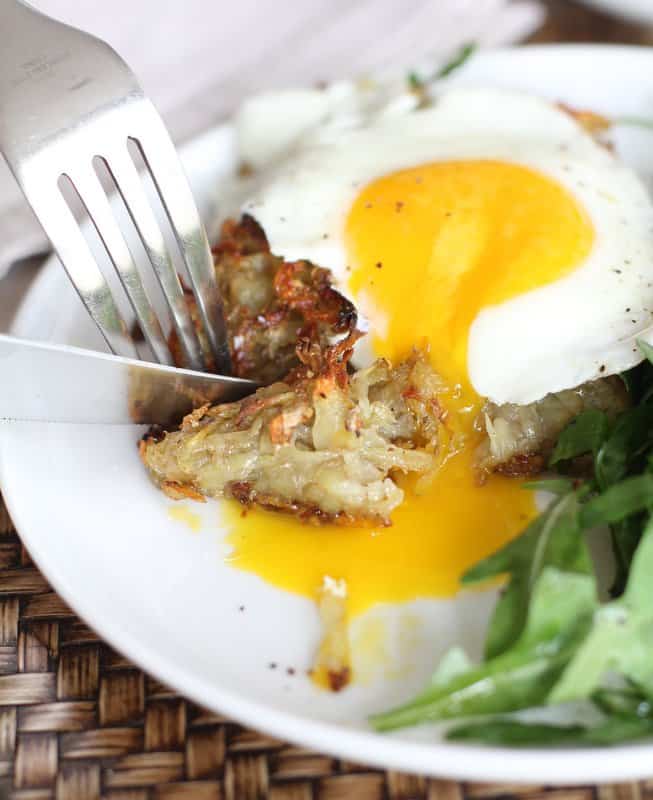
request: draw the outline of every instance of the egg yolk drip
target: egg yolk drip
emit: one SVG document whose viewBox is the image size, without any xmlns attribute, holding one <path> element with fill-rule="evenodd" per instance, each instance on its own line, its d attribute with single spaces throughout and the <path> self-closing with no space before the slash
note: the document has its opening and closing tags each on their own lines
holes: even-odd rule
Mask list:
<svg viewBox="0 0 653 800">
<path fill-rule="evenodd" d="M 483 403 L 469 382 L 466 359 L 470 326 L 480 310 L 561 278 L 581 263 L 592 247 L 594 231 L 584 211 L 563 187 L 533 170 L 513 164 L 490 161 L 440 162 L 387 175 L 367 185 L 357 197 L 346 220 L 345 239 L 349 262 L 349 289 L 372 320 L 374 353 L 397 361 L 407 356 L 415 345 L 428 347 L 432 364 L 448 385 L 439 401 L 447 413 L 439 455 L 441 466 L 429 491 L 418 495 L 405 480 L 406 501 L 392 514 L 392 526 L 354 529 L 332 526 L 312 527 L 282 515 L 256 510 L 240 520 L 238 509 L 229 503 L 226 512 L 231 524 L 232 563 L 284 589 L 314 598 L 325 574 L 347 580 L 349 613 L 359 613 L 378 602 L 400 602 L 416 598 L 454 595 L 463 571 L 520 532 L 535 513 L 534 497 L 516 480 L 492 474 L 482 486 L 474 472 L 474 452 L 482 437 L 475 423 Z"/>
</svg>

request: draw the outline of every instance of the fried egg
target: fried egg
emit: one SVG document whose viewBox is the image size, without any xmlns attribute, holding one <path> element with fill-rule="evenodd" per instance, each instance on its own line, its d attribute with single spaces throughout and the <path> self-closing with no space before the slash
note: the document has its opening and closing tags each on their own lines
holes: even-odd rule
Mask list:
<svg viewBox="0 0 653 800">
<path fill-rule="evenodd" d="M 273 252 L 290 259 L 306 258 L 330 269 L 358 303 L 376 338 L 387 343 L 380 350 L 391 357 L 427 337 L 438 369 L 455 382 L 468 382 L 476 393 L 497 403 L 530 403 L 547 394 L 626 369 L 641 360 L 634 341 L 650 331 L 653 306 L 653 209 L 641 180 L 591 137 L 566 111 L 538 97 L 497 90 L 454 89 L 442 95 L 433 107 L 376 121 L 373 125 L 304 140 L 304 146 L 266 177 L 259 191 L 244 204 L 244 210 L 256 218 L 266 232 Z"/>
<path fill-rule="evenodd" d="M 635 339 L 653 340 L 653 208 L 641 179 L 584 130 L 571 114 L 545 99 L 502 90 L 457 88 L 442 93 L 430 107 L 377 115 L 347 125 L 306 128 L 274 166 L 260 170 L 256 188 L 240 209 L 260 222 L 274 253 L 289 259 L 307 259 L 332 270 L 337 283 L 356 303 L 369 330 L 370 352 L 359 357 L 404 358 L 415 345 L 428 348 L 432 363 L 448 387 L 442 398 L 449 438 L 443 445 L 442 466 L 429 492 L 419 495 L 406 486 L 406 501 L 393 515 L 393 527 L 377 530 L 307 529 L 300 524 L 261 512 L 235 525 L 233 562 L 284 588 L 310 596 L 326 574 L 348 580 L 353 611 L 362 611 L 376 602 L 455 593 L 463 570 L 519 532 L 536 511 L 533 496 L 515 480 L 493 475 L 480 487 L 474 476 L 474 452 L 480 437 L 477 421 L 484 402 L 525 404 L 584 382 L 623 371 L 641 360 Z"/>
</svg>

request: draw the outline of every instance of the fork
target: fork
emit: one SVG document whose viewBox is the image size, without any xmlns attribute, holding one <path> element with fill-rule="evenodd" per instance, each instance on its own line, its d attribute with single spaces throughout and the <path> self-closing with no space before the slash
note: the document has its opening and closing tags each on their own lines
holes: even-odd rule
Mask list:
<svg viewBox="0 0 653 800">
<path fill-rule="evenodd" d="M 230 361 L 221 302 L 207 236 L 173 144 L 160 116 L 123 60 L 103 41 L 50 18 L 18 0 L 0 0 L 0 150 L 58 255 L 72 283 L 113 354 L 139 358 L 132 333 L 61 189 L 66 184 L 71 185 L 96 229 L 156 362 L 174 364 L 168 341 L 99 176 L 97 166 L 104 166 L 115 184 L 141 240 L 162 291 L 185 361 L 184 366 L 196 370 L 212 368 L 230 375 Z M 129 149 L 136 147 L 150 174 L 183 259 L 196 304 L 203 335 L 198 335 L 173 259 Z"/>
</svg>

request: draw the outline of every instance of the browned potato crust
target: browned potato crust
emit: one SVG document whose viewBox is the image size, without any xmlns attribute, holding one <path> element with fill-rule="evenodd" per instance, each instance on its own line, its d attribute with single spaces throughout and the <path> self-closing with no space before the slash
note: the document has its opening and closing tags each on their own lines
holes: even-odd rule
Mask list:
<svg viewBox="0 0 653 800">
<path fill-rule="evenodd" d="M 299 363 L 295 353 L 299 339 L 307 339 L 325 348 L 334 336 L 355 330 L 357 318 L 355 306 L 332 287 L 330 272 L 307 261 L 287 262 L 271 253 L 265 234 L 253 218 L 245 216 L 238 222 L 230 218 L 223 224 L 220 239 L 214 250 L 216 275 L 223 300 L 234 374 L 239 377 L 252 379 L 264 384 L 280 379 Z M 177 337 L 173 332 L 170 342 L 176 362 L 182 366 L 183 358 Z M 190 289 L 187 296 L 198 330 L 196 310 Z"/>
<path fill-rule="evenodd" d="M 435 468 L 435 452 L 441 413 L 436 396 L 441 384 L 423 354 L 417 353 L 393 368 L 385 359 L 350 375 L 348 365 L 357 333 L 324 350 L 316 342 L 304 341 L 297 349 L 298 367 L 281 382 L 275 383 L 236 403 L 200 408 L 187 417 L 178 431 L 144 439 L 140 454 L 156 483 L 171 496 L 230 496 L 242 503 L 290 513 L 308 521 L 359 524 L 366 522 L 389 524 L 390 512 L 403 500 L 404 493 L 392 477 L 400 473 L 427 474 Z"/>
<path fill-rule="evenodd" d="M 579 387 L 547 395 L 543 399 L 525 406 L 513 404 L 496 405 L 487 402 L 482 415 L 481 424 L 487 435 L 477 454 L 477 461 L 481 469 L 495 471 L 514 476 L 536 475 L 545 468 L 547 459 L 563 429 L 585 409 L 598 409 L 615 416 L 629 405 L 628 394 L 622 380 L 617 375 L 585 383 Z"/>
</svg>

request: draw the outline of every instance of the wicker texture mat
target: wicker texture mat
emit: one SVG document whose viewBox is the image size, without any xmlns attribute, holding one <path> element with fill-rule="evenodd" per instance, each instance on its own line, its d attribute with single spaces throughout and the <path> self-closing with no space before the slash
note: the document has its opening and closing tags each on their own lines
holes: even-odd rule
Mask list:
<svg viewBox="0 0 653 800">
<path fill-rule="evenodd" d="M 106 645 L 66 607 L 35 568 L 16 535 L 0 499 L 0 800 L 265 800 L 519 800 L 653 800 L 653 782 L 552 790 L 545 787 L 457 783 L 373 770 L 279 742 L 195 706 L 139 670 Z M 544 0 L 550 17 L 533 41 L 605 41 L 653 45 L 653 30 L 613 20 L 565 0 Z"/>
<path fill-rule="evenodd" d="M 0 797 L 21 800 L 264 800 L 481 800 L 508 797 L 555 800 L 636 800 L 653 793 L 653 783 L 594 788 L 544 790 L 541 786 L 527 787 L 481 784 L 462 784 L 370 769 L 279 742 L 196 706 L 142 672 L 105 644 L 66 607 L 32 563 L 15 532 L 0 497 Z"/>
<path fill-rule="evenodd" d="M 0 499 L 0 800 L 265 800 L 519 800 L 653 800 L 653 782 L 551 790 L 541 786 L 465 784 L 373 770 L 279 742 L 195 706 L 145 674 L 99 640 L 57 597 L 31 562 L 14 531 Z M 653 30 L 618 22 L 565 0 L 545 0 L 550 18 L 533 41 L 604 41 L 653 44 Z"/>
<path fill-rule="evenodd" d="M 0 800 L 259 800 L 542 800 L 653 800 L 653 782 L 551 790 L 546 787 L 456 783 L 370 769 L 281 743 L 195 706 L 145 674 L 99 640 L 57 597 L 31 562 L 14 531 L 0 499 Z M 546 26 L 534 37 L 535 41 L 610 41 L 653 44 L 653 30 L 615 21 L 565 0 L 544 0 L 550 15 Z"/>
</svg>

